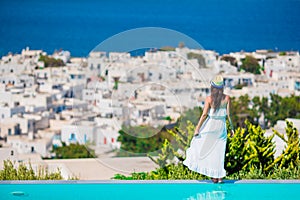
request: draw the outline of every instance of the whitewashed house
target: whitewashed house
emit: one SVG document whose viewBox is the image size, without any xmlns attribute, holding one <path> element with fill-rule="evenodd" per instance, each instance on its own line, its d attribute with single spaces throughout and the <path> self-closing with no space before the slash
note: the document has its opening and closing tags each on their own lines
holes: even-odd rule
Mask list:
<svg viewBox="0 0 300 200">
<path fill-rule="evenodd" d="M 48 157 L 49 155 L 49 151 L 52 147 L 52 138 L 35 138 L 29 135 L 30 136 L 24 136 L 18 135 L 20 136 L 8 136 L 7 139 L 7 144 L 11 146 L 12 148 L 16 149 L 19 154 L 24 154 L 37 153 L 41 155 L 43 157 Z"/>
<path fill-rule="evenodd" d="M 1 103 L 3 104 L 0 104 L 0 123 L 2 119 L 9 118 L 13 116 L 14 115 L 20 114 L 24 114 L 25 112 L 25 107 L 23 106 L 17 106 L 11 107 L 7 104 L 5 103 L 6 104 Z"/>
<path fill-rule="evenodd" d="M 95 122 L 85 121 L 78 121 L 78 122 L 68 125 L 63 126 L 61 132 L 61 138 L 62 142 L 64 142 L 68 145 L 72 143 L 86 144 L 88 142 L 92 143 L 95 142 L 97 136 L 98 128 L 97 124 Z"/>
<path fill-rule="evenodd" d="M 231 88 L 231 89 L 237 85 L 250 86 L 254 86 L 256 82 L 255 81 L 255 75 L 251 73 L 236 73 L 232 74 L 223 74 L 224 82 L 225 82 L 225 86 Z"/>
</svg>

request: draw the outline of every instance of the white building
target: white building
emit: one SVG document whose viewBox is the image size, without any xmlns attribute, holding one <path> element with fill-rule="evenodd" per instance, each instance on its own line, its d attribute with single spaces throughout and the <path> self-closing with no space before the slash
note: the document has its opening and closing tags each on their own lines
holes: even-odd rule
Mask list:
<svg viewBox="0 0 300 200">
<path fill-rule="evenodd" d="M 236 85 L 249 86 L 255 86 L 255 75 L 251 73 L 236 73 L 234 74 L 223 74 L 224 82 L 225 82 L 225 86 L 231 88 L 231 89 L 235 87 Z"/>
<path fill-rule="evenodd" d="M 8 136 L 15 135 L 19 135 L 21 134 L 20 125 L 18 123 L 10 122 L 1 122 L 0 125 L 0 138 L 3 139 L 7 138 Z"/>
<path fill-rule="evenodd" d="M 107 59 L 106 54 L 106 52 L 92 52 L 89 55 L 88 59 L 87 57 L 87 72 L 91 75 L 96 76 L 100 74 L 101 74 L 102 70 L 103 70 L 107 67 L 106 64 Z"/>
<path fill-rule="evenodd" d="M 98 130 L 97 124 L 95 122 L 85 121 L 80 121 L 73 124 L 63 126 L 61 132 L 61 138 L 62 142 L 65 142 L 68 146 L 71 142 L 72 143 L 86 144 L 87 142 L 92 143 L 96 142 L 97 141 L 97 137 L 99 137 L 97 134 L 99 133 Z"/>
<path fill-rule="evenodd" d="M 7 139 L 7 144 L 11 146 L 12 148 L 16 149 L 19 154 L 23 154 L 36 153 L 40 154 L 42 157 L 46 157 L 50 156 L 49 154 L 49 150 L 51 150 L 52 146 L 52 138 L 34 138 L 26 136 L 8 136 Z"/>
<path fill-rule="evenodd" d="M 16 149 L 11 147 L 4 147 L 0 148 L 0 162 L 5 161 L 3 160 L 18 161 L 18 153 Z M 1 165 L 3 163 L 0 163 L 0 167 Z"/>
<path fill-rule="evenodd" d="M 52 54 L 53 58 L 62 60 L 65 64 L 66 63 L 70 60 L 71 55 L 72 54 L 68 51 L 61 50 L 61 51 L 54 52 L 53 56 Z"/>
<path fill-rule="evenodd" d="M 0 104 L 0 123 L 1 121 L 1 120 L 6 118 L 10 118 L 14 115 L 20 114 L 24 114 L 25 112 L 25 108 L 26 107 L 22 106 L 9 107 L 8 104 Z"/>
</svg>

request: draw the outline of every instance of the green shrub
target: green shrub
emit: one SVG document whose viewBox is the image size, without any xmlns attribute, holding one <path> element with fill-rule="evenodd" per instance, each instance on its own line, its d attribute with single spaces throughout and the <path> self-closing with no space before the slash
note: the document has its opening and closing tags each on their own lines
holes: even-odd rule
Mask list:
<svg viewBox="0 0 300 200">
<path fill-rule="evenodd" d="M 95 155 L 94 150 L 93 150 L 89 148 L 84 145 L 78 144 L 79 143 L 67 145 L 64 142 L 62 147 L 53 147 L 53 151 L 51 151 L 55 153 L 55 159 L 62 159 L 81 158 L 95 158 Z"/>
<path fill-rule="evenodd" d="M 244 71 L 256 74 L 261 74 L 261 68 L 256 58 L 252 56 L 248 55 L 242 60 L 242 62 L 241 69 L 246 70 Z"/>
<path fill-rule="evenodd" d="M 63 178 L 59 169 L 55 172 L 49 172 L 47 168 L 39 166 L 37 173 L 35 173 L 30 163 L 29 162 L 29 167 L 22 163 L 21 162 L 17 168 L 12 161 L 8 160 L 4 160 L 4 165 L 3 170 L 0 171 L 0 180 L 62 180 Z"/>
<path fill-rule="evenodd" d="M 199 66 L 204 67 L 206 67 L 205 57 L 202 55 L 197 53 L 189 52 L 187 55 L 188 59 L 197 59 L 197 60 L 199 64 Z"/>
<path fill-rule="evenodd" d="M 227 173 L 226 179 L 300 179 L 300 163 L 299 159 L 300 153 L 300 142 L 298 132 L 291 122 L 287 122 L 286 132 L 287 138 L 282 134 L 275 131 L 273 135 L 269 136 L 265 136 L 265 132 L 260 126 L 256 126 L 246 121 L 246 128 L 237 128 L 233 137 L 228 137 L 225 160 L 225 166 Z M 174 137 L 174 141 L 170 142 L 166 140 L 160 153 L 157 157 L 150 157 L 155 163 L 159 165 L 159 168 L 154 171 L 147 173 L 134 173 L 130 176 L 127 177 L 122 175 L 115 176 L 114 179 L 140 180 L 177 179 L 195 179 L 199 180 L 208 178 L 190 170 L 181 163 L 186 157 L 181 153 L 186 151 L 192 138 L 194 128 L 193 124 L 189 122 L 187 127 L 188 131 L 186 132 L 179 129 L 168 132 Z M 278 135 L 280 137 L 286 142 L 286 146 L 281 155 L 274 160 L 275 146 L 273 140 L 274 134 Z"/>
<path fill-rule="evenodd" d="M 180 164 L 172 164 L 159 168 L 156 170 L 149 172 L 132 173 L 130 176 L 120 175 L 122 174 L 116 174 L 113 178 L 113 179 L 124 180 L 184 180 L 182 179 L 191 180 L 202 180 L 206 177 L 198 173 L 194 172 L 190 170 L 185 166 L 183 164 L 179 163 Z"/>
<path fill-rule="evenodd" d="M 164 140 L 169 138 L 170 137 L 167 132 L 162 128 L 164 127 L 159 127 L 155 128 L 150 126 L 122 126 L 122 128 L 119 132 L 119 136 L 117 140 L 117 141 L 121 142 L 121 149 L 119 153 L 118 151 L 118 156 L 134 155 L 135 154 L 140 156 L 142 155 L 146 156 L 148 152 L 154 152 L 158 150 L 163 146 Z"/>
<path fill-rule="evenodd" d="M 273 132 L 286 143 L 285 148 L 280 156 L 276 158 L 274 162 L 270 165 L 270 168 L 276 165 L 278 165 L 280 169 L 281 168 L 293 169 L 299 167 L 300 163 L 300 140 L 298 132 L 298 130 L 294 127 L 292 122 L 286 121 L 286 125 L 287 125 L 285 129 L 286 133 L 286 138 L 284 134 L 281 134 L 277 131 L 273 129 Z"/>
<path fill-rule="evenodd" d="M 41 55 L 39 59 L 39 61 L 45 62 L 44 63 L 45 67 L 58 67 L 65 66 L 64 62 L 60 59 L 56 59 L 52 57 L 50 57 L 46 55 L 44 56 L 45 55 Z"/>
</svg>

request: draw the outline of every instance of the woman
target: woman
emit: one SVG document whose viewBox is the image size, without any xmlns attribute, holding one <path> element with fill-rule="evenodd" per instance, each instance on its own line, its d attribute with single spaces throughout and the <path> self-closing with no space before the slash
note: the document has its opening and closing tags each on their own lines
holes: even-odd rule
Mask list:
<svg viewBox="0 0 300 200">
<path fill-rule="evenodd" d="M 233 133 L 232 123 L 230 117 L 230 97 L 223 94 L 224 84 L 223 77 L 218 74 L 211 82 L 211 95 L 206 98 L 204 107 L 203 112 L 195 129 L 194 136 L 189 147 L 186 152 L 186 160 L 182 163 L 190 169 L 197 172 L 210 177 L 214 183 L 222 183 L 222 178 L 226 176 L 226 172 L 224 168 L 224 161 L 226 145 L 227 136 L 226 119 L 226 115 L 231 125 L 232 135 Z"/>
</svg>

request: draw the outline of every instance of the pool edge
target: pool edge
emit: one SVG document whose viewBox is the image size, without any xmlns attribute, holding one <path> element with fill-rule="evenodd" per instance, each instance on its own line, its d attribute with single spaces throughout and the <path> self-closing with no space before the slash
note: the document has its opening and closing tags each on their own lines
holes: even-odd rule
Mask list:
<svg viewBox="0 0 300 200">
<path fill-rule="evenodd" d="M 7 184 L 211 184 L 213 183 L 209 180 L 7 180 L 3 181 L 0 181 L 0 185 Z M 300 180 L 270 180 L 254 179 L 251 179 L 247 180 L 224 180 L 224 184 L 267 184 L 265 183 L 281 184 L 285 183 L 289 184 L 293 183 L 294 184 L 300 184 Z"/>
</svg>

